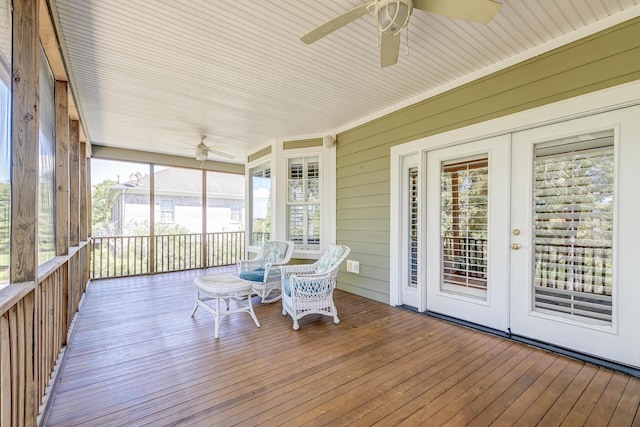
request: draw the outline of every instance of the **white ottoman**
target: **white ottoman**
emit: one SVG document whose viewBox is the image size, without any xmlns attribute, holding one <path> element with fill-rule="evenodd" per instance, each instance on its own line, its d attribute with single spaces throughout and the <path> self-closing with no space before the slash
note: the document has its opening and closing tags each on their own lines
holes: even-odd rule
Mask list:
<svg viewBox="0 0 640 427">
<path fill-rule="evenodd" d="M 221 319 L 227 315 L 240 312 L 248 312 L 254 321 L 257 327 L 261 327 L 255 315 L 251 301 L 252 289 L 252 282 L 246 281 L 230 274 L 217 274 L 215 275 L 205 275 L 194 279 L 194 285 L 196 288 L 196 300 L 194 308 L 191 315 L 193 317 L 198 307 L 202 307 L 214 315 L 215 323 L 215 328 L 214 335 L 216 339 L 219 337 L 219 328 Z M 240 306 L 230 310 L 229 303 L 230 299 L 236 300 Z M 215 308 L 205 303 L 205 301 L 215 299 Z M 225 301 L 225 309 L 221 310 L 220 303 L 221 299 Z M 246 304 L 243 302 L 246 298 Z"/>
</svg>

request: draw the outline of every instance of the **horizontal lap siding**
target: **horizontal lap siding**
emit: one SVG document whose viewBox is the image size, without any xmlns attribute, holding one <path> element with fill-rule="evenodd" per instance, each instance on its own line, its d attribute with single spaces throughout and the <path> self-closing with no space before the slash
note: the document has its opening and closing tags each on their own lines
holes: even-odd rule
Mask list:
<svg viewBox="0 0 640 427">
<path fill-rule="evenodd" d="M 418 139 L 522 111 L 640 79 L 640 17 L 619 25 L 431 98 L 339 134 L 337 149 L 337 213 L 337 241 L 353 248 L 349 258 L 360 262 L 360 274 L 342 274 L 339 278 L 339 288 L 383 302 L 389 302 L 389 269 L 390 147 Z"/>
</svg>

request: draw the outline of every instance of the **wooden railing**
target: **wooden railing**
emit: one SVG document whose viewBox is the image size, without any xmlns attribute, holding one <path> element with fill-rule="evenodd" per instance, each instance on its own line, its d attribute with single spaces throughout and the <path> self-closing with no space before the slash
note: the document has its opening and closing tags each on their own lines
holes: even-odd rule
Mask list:
<svg viewBox="0 0 640 427">
<path fill-rule="evenodd" d="M 154 236 L 154 254 L 150 244 L 151 236 L 126 236 L 94 237 L 91 249 L 91 279 L 130 276 L 155 272 L 168 272 L 229 265 L 235 264 L 244 255 L 244 231 L 237 232 L 223 232 L 207 233 L 203 246 L 202 234 L 178 234 Z"/>
<path fill-rule="evenodd" d="M 69 255 L 54 258 L 40 268 L 38 282 L 13 283 L 0 290 L 0 426 L 37 425 L 36 417 L 45 405 L 53 373 L 57 367 L 57 362 L 66 347 L 69 327 L 79 307 L 80 301 L 89 280 L 87 259 L 89 246 L 86 244 L 80 247 L 71 248 Z"/>
</svg>

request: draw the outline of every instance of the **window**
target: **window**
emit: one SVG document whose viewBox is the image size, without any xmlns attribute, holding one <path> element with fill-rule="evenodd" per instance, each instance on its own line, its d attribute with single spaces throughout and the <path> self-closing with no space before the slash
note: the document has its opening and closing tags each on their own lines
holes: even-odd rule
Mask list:
<svg viewBox="0 0 640 427">
<path fill-rule="evenodd" d="M 262 246 L 263 243 L 270 240 L 271 226 L 271 174 L 270 163 L 267 162 L 250 169 L 250 191 L 251 202 L 250 245 L 255 246 Z"/>
<path fill-rule="evenodd" d="M 487 279 L 488 205 L 488 157 L 464 161 L 446 162 L 442 164 L 441 179 L 441 241 L 443 254 L 442 261 L 442 280 L 441 289 L 446 292 L 459 293 L 486 299 Z"/>
<path fill-rule="evenodd" d="M 10 250 L 10 220 L 11 214 L 10 193 L 11 135 L 11 110 L 12 104 L 10 75 L 11 75 L 12 20 L 11 13 L 11 0 L 0 0 L 0 289 L 9 282 Z"/>
<path fill-rule="evenodd" d="M 160 199 L 160 216 L 161 214 L 160 221 L 162 223 L 171 223 L 175 221 L 174 201 L 170 199 Z"/>
<path fill-rule="evenodd" d="M 242 206 L 240 202 L 231 202 L 230 207 L 231 212 L 230 214 L 230 218 L 232 222 L 241 222 L 242 218 Z"/>
<path fill-rule="evenodd" d="M 534 223 L 535 262 L 534 310 L 579 320 L 588 319 L 610 324 L 612 320 L 613 266 L 614 149 L 612 132 L 604 132 L 598 137 L 578 142 L 566 143 L 558 141 L 538 145 L 535 150 L 533 191 L 534 201 Z"/>
<path fill-rule="evenodd" d="M 40 265 L 54 257 L 56 248 L 55 211 L 55 101 L 54 91 L 55 84 L 53 75 L 43 49 L 41 49 L 40 58 L 40 110 L 39 155 L 39 178 L 38 201 L 38 260 Z"/>
<path fill-rule="evenodd" d="M 409 276 L 408 285 L 411 287 L 416 288 L 418 283 L 418 226 L 419 222 L 418 213 L 418 167 L 413 167 L 408 170 L 409 187 L 408 214 L 408 221 L 409 235 L 408 246 Z"/>
<path fill-rule="evenodd" d="M 316 250 L 320 248 L 320 172 L 318 156 L 290 158 L 288 162 L 288 196 L 287 203 L 288 239 L 294 242 L 297 249 L 308 250 Z"/>
</svg>

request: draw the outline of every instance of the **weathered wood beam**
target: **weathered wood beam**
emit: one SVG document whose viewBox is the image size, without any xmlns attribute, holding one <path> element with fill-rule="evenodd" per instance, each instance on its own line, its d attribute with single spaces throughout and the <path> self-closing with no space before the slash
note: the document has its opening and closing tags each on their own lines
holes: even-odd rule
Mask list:
<svg viewBox="0 0 640 427">
<path fill-rule="evenodd" d="M 201 254 L 200 267 L 204 268 L 207 267 L 208 254 L 207 235 L 207 171 L 203 169 L 202 174 L 202 196 L 203 194 L 202 203 L 202 232 L 201 243 Z"/>
<path fill-rule="evenodd" d="M 11 168 L 12 195 L 11 212 L 11 267 L 10 272 L 11 282 L 23 282 L 36 280 L 38 267 L 37 252 L 37 230 L 39 135 L 39 65 L 40 57 L 38 33 L 38 0 L 15 0 L 13 6 L 13 55 L 12 86 L 13 98 Z"/>
<path fill-rule="evenodd" d="M 88 235 L 89 237 L 93 236 L 92 223 L 92 194 L 91 171 L 91 157 L 88 155 L 87 159 L 86 177 L 87 187 L 87 219 Z M 87 145 L 87 149 L 89 149 L 90 145 L 91 144 Z M 86 153 L 89 155 L 91 153 Z"/>
<path fill-rule="evenodd" d="M 69 148 L 70 178 L 69 182 L 70 192 L 70 214 L 69 237 L 71 246 L 79 246 L 80 238 L 80 147 L 79 132 L 80 130 L 79 121 L 71 119 L 69 141 Z"/>
<path fill-rule="evenodd" d="M 10 281 L 14 283 L 36 281 L 38 273 L 38 243 L 37 234 L 39 147 L 39 70 L 40 54 L 39 31 L 39 0 L 13 0 L 12 76 L 11 187 L 11 204 Z M 35 351 L 34 334 L 34 294 L 30 293 L 17 307 L 16 316 L 9 316 L 10 323 L 20 319 L 25 332 L 18 337 L 21 345 L 11 346 L 12 369 L 20 373 L 12 376 L 18 383 L 11 387 L 11 412 L 12 425 L 34 426 L 36 422 L 37 408 L 35 392 L 35 380 L 38 368 L 34 366 Z"/>
<path fill-rule="evenodd" d="M 149 247 L 150 260 L 149 263 L 149 273 L 155 273 L 156 260 L 157 260 L 155 240 L 155 171 L 154 165 L 150 163 L 150 192 L 149 196 L 150 204 L 150 208 L 149 216 L 150 214 Z"/>
<path fill-rule="evenodd" d="M 55 157 L 56 165 L 55 177 L 56 183 L 56 255 L 66 255 L 69 251 L 69 129 L 68 86 L 66 81 L 56 81 L 55 87 L 56 121 L 56 153 Z"/>
<path fill-rule="evenodd" d="M 87 198 L 87 154 L 86 142 L 80 142 L 79 156 L 80 166 L 80 186 L 79 190 L 80 196 L 80 241 L 86 241 L 88 238 L 88 221 Z"/>
</svg>

